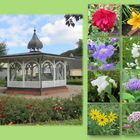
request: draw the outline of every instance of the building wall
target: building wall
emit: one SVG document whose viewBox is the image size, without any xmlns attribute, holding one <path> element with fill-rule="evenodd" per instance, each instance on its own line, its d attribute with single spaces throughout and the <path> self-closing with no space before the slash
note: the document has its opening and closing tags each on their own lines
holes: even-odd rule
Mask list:
<svg viewBox="0 0 140 140">
<path fill-rule="evenodd" d="M 82 70 L 80 69 L 71 69 L 70 72 L 70 76 L 82 76 Z"/>
</svg>

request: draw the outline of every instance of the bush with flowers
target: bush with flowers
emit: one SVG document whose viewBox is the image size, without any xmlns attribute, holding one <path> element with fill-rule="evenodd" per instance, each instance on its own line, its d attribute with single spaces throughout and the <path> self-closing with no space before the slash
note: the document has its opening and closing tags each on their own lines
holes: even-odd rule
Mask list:
<svg viewBox="0 0 140 140">
<path fill-rule="evenodd" d="M 119 75 L 120 77 L 119 71 L 95 71 L 93 72 L 89 71 L 88 74 L 88 101 L 91 102 L 118 102 L 120 100 L 119 89 Z"/>
<path fill-rule="evenodd" d="M 89 104 L 88 107 L 88 134 L 91 135 L 118 135 L 119 133 L 119 114 L 120 116 L 119 108 L 119 104 Z"/>
<path fill-rule="evenodd" d="M 50 98 L 41 100 L 39 99 L 29 99 L 18 97 L 0 97 L 0 123 L 1 125 L 16 124 L 35 124 L 42 123 L 47 124 L 47 122 L 52 121 L 61 121 L 77 119 L 81 120 L 82 114 L 82 99 L 81 95 L 78 95 L 69 99 L 56 99 Z"/>
<path fill-rule="evenodd" d="M 139 70 L 124 70 L 123 73 L 122 81 L 123 79 L 122 86 L 122 101 L 125 102 L 140 102 L 140 74 Z"/>
<path fill-rule="evenodd" d="M 88 69 L 91 70 L 115 70 L 120 68 L 119 53 L 119 39 L 118 37 L 108 38 L 103 38 L 99 37 L 101 38 L 95 38 L 92 40 L 89 39 L 88 42 L 89 61 L 89 64 Z"/>
<path fill-rule="evenodd" d="M 132 37 L 130 38 L 124 38 L 123 41 L 123 68 L 126 69 L 140 69 L 140 41 L 138 37 L 132 38 Z"/>
<path fill-rule="evenodd" d="M 123 104 L 122 113 L 122 133 L 125 135 L 139 135 L 140 133 L 139 129 L 140 131 L 140 104 Z"/>
<path fill-rule="evenodd" d="M 88 33 L 90 37 L 92 37 L 96 35 L 94 34 L 107 35 L 118 35 L 119 33 L 119 29 L 120 25 L 119 27 L 120 11 L 120 5 L 112 4 L 106 5 L 100 4 L 96 5 L 98 4 L 90 4 L 88 7 L 88 25 L 89 23 L 88 29 L 89 33 Z"/>
</svg>

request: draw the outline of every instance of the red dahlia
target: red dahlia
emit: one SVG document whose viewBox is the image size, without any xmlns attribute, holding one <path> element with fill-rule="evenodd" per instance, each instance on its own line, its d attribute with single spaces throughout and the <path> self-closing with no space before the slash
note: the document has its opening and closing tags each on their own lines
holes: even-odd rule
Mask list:
<svg viewBox="0 0 140 140">
<path fill-rule="evenodd" d="M 115 22 L 116 18 L 116 16 L 115 12 L 108 10 L 102 9 L 102 8 L 98 10 L 94 13 L 94 14 L 92 18 L 93 23 L 91 24 L 94 26 L 98 27 L 101 31 L 106 32 L 114 27 Z"/>
</svg>

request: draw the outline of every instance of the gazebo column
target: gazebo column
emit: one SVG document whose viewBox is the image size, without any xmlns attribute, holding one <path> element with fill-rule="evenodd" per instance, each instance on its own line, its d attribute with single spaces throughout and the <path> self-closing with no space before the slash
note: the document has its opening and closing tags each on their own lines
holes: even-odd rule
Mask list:
<svg viewBox="0 0 140 140">
<path fill-rule="evenodd" d="M 10 73 L 9 62 L 7 64 L 7 87 L 9 87 L 9 77 Z"/>
<path fill-rule="evenodd" d="M 38 65 L 39 71 L 39 80 L 38 83 L 39 81 L 40 94 L 41 96 L 42 92 L 42 62 L 40 58 L 39 60 L 39 67 Z"/>
<path fill-rule="evenodd" d="M 67 62 L 65 60 L 64 65 L 64 74 L 65 86 L 66 84 L 67 78 L 65 77 L 67 77 L 66 73 L 67 75 L 66 68 Z"/>
<path fill-rule="evenodd" d="M 56 77 L 56 70 L 55 59 L 53 62 L 53 78 L 54 88 L 56 85 L 55 86 Z"/>
<path fill-rule="evenodd" d="M 25 64 L 23 60 L 22 65 L 22 81 L 23 85 L 21 86 L 25 87 Z"/>
</svg>

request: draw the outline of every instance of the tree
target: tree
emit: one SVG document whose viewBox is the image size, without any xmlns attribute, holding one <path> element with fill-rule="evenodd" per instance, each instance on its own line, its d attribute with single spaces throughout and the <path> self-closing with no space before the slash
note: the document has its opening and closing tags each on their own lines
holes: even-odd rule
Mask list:
<svg viewBox="0 0 140 140">
<path fill-rule="evenodd" d="M 6 50 L 7 44 L 6 46 L 5 42 L 1 42 L 0 45 L 0 56 L 6 55 Z"/>
<path fill-rule="evenodd" d="M 6 50 L 7 44 L 6 46 L 5 42 L 0 42 L 0 56 L 2 56 L 6 55 Z M 2 65 L 0 61 L 0 71 L 2 69 L 3 65 L 3 63 Z"/>
<path fill-rule="evenodd" d="M 61 54 L 63 56 L 67 56 L 68 57 L 73 55 L 74 56 L 82 56 L 82 39 L 79 39 L 76 43 L 78 47 L 75 49 L 67 51 Z"/>
<path fill-rule="evenodd" d="M 83 18 L 83 16 L 81 15 L 66 15 L 64 16 L 65 20 L 65 25 L 67 25 L 69 27 L 70 26 L 74 27 L 75 26 L 75 22 L 76 22 Z M 74 18 L 75 20 L 76 21 L 73 20 Z"/>
</svg>

